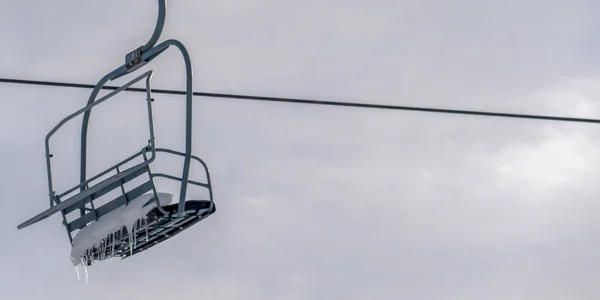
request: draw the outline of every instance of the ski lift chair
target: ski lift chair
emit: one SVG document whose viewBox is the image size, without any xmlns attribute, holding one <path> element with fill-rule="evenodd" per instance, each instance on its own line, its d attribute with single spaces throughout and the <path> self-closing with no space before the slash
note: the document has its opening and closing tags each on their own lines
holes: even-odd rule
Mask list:
<svg viewBox="0 0 600 300">
<path fill-rule="evenodd" d="M 132 200 L 146 193 L 153 193 L 156 207 L 145 216 L 145 226 L 134 226 L 135 230 L 115 236 L 106 241 L 103 247 L 94 247 L 89 254 L 86 264 L 113 256 L 125 258 L 146 250 L 182 232 L 215 212 L 210 174 L 207 165 L 199 158 L 192 154 L 192 69 L 190 57 L 184 45 L 176 40 L 168 40 L 156 45 L 163 28 L 166 12 L 166 0 L 159 0 L 159 11 L 157 25 L 151 38 L 146 44 L 127 54 L 125 64 L 106 75 L 95 86 L 85 107 L 66 117 L 49 132 L 45 139 L 47 174 L 50 203 L 50 208 L 18 226 L 20 230 L 60 212 L 69 240 L 73 244 L 73 232 L 85 227 Z M 87 133 L 89 120 L 92 108 L 105 102 L 145 78 L 145 85 L 150 135 L 148 143 L 129 157 L 90 178 L 86 175 Z M 185 153 L 163 148 L 156 148 L 154 133 L 151 80 L 154 71 L 148 71 L 101 98 L 96 99 L 99 92 L 107 82 L 132 73 L 155 58 L 171 46 L 179 49 L 184 59 L 186 71 L 186 112 Z M 63 125 L 83 113 L 81 144 L 80 183 L 65 191 L 60 193 L 54 191 L 51 164 L 50 139 Z M 181 182 L 178 203 L 161 206 L 158 199 L 156 183 L 154 179 L 159 177 Z M 182 176 L 153 172 L 151 166 L 158 155 L 171 155 L 184 157 Z M 186 199 L 188 185 L 194 185 L 208 190 L 208 199 Z M 190 180 L 190 167 L 192 162 L 202 165 L 206 178 L 206 182 Z M 104 204 L 98 206 L 97 199 L 115 190 L 120 190 L 119 196 Z M 71 221 L 67 221 L 67 215 L 79 211 L 79 217 Z M 138 236 L 136 245 L 133 250 L 127 239 Z M 127 190 L 125 184 L 139 181 L 143 182 L 135 187 Z M 142 161 L 129 167 L 125 166 L 137 160 Z"/>
</svg>

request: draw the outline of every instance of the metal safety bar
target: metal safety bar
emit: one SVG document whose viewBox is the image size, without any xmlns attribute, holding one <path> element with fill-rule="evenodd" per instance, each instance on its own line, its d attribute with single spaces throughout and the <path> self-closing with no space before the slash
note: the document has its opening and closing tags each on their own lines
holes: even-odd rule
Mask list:
<svg viewBox="0 0 600 300">
<path fill-rule="evenodd" d="M 68 116 L 59 122 L 47 135 L 45 139 L 47 174 L 49 192 L 50 208 L 19 225 L 17 228 L 21 229 L 36 223 L 49 217 L 56 213 L 67 209 L 75 205 L 80 205 L 82 201 L 94 194 L 110 188 L 117 181 L 135 175 L 135 173 L 151 164 L 156 158 L 155 144 L 151 99 L 150 85 L 153 71 L 147 71 L 114 91 Z M 52 177 L 52 168 L 51 161 L 52 155 L 50 151 L 50 139 L 57 131 L 69 121 L 81 114 L 87 113 L 94 107 L 113 97 L 120 92 L 145 78 L 146 80 L 146 86 L 148 93 L 147 105 L 148 109 L 150 134 L 149 145 L 142 150 L 111 167 L 91 178 L 84 181 L 63 193 L 57 195 L 53 188 Z M 152 155 L 149 159 L 114 175 L 89 188 L 88 185 L 93 181 L 101 177 L 131 161 L 141 154 L 145 154 L 150 151 Z M 79 188 L 81 192 L 62 202 L 61 198 L 77 190 Z M 85 213 L 85 206 L 81 204 L 80 213 L 83 217 Z M 65 213 L 63 213 L 63 221 L 66 222 Z"/>
<path fill-rule="evenodd" d="M 209 193 L 209 201 L 211 202 L 211 206 L 214 205 L 213 196 L 212 186 L 209 168 L 203 160 L 196 156 L 192 155 L 191 158 L 196 161 L 200 163 L 203 167 L 205 173 L 206 179 L 206 183 L 202 183 L 197 181 L 191 180 L 188 179 L 186 184 L 190 184 L 206 188 Z M 152 173 L 151 177 L 160 177 L 169 179 L 182 182 L 183 178 L 170 175 L 162 173 Z M 163 148 L 157 148 L 154 150 L 158 153 L 162 152 L 171 154 L 179 156 L 185 156 L 185 153 Z M 178 208 L 181 209 L 181 207 Z"/>
<path fill-rule="evenodd" d="M 145 78 L 146 78 L 146 89 L 150 92 L 150 84 L 153 73 L 153 71 L 147 71 L 129 82 L 94 102 L 88 104 L 88 105 L 65 118 L 54 127 L 47 135 L 45 139 L 47 172 L 48 174 L 48 186 L 50 193 L 50 204 L 51 208 L 57 198 L 54 193 L 52 182 L 51 160 L 52 156 L 50 152 L 49 142 L 51 137 L 65 124 L 69 121 L 83 113 L 88 113 L 92 108 L 113 97 L 117 94 Z M 151 134 L 150 138 L 153 142 L 154 137 L 151 106 L 149 109 Z M 85 187 L 91 180 L 85 180 L 78 185 L 83 190 Z M 106 172 L 102 173 L 95 178 L 97 178 L 107 173 L 113 168 L 109 168 Z"/>
</svg>

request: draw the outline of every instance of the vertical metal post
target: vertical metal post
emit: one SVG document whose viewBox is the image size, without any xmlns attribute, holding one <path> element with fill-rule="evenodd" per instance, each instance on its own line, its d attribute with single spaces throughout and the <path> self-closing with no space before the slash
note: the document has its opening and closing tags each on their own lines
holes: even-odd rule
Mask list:
<svg viewBox="0 0 600 300">
<path fill-rule="evenodd" d="M 192 131 L 193 125 L 192 121 L 193 113 L 192 107 L 193 95 L 193 70 L 190 56 L 185 46 L 181 42 L 171 39 L 161 43 L 165 45 L 177 47 L 180 51 L 185 62 L 186 76 L 186 121 L 185 125 L 186 129 L 186 133 L 184 164 L 180 192 L 180 196 L 177 215 L 182 218 L 184 214 L 184 208 L 188 182 L 189 178 L 191 158 L 192 154 Z"/>
<path fill-rule="evenodd" d="M 155 46 L 161 36 L 164 25 L 166 19 L 166 15 L 167 7 L 166 0 L 158 0 L 159 4 L 158 15 L 157 21 L 154 32 L 149 40 L 145 45 L 141 47 L 141 51 L 143 52 L 147 51 Z"/>
<path fill-rule="evenodd" d="M 87 179 L 87 138 L 87 134 L 91 109 L 84 113 L 83 118 L 81 136 L 81 142 L 80 165 L 80 183 L 84 183 Z M 87 105 L 93 103 L 96 99 L 99 92 L 104 85 L 113 78 L 125 72 L 123 67 L 119 67 L 110 73 L 104 76 L 97 84 L 94 88 L 88 100 Z M 80 209 L 80 214 L 82 215 L 86 214 L 84 208 Z M 82 186 L 79 191 L 84 191 L 86 187 Z"/>
</svg>

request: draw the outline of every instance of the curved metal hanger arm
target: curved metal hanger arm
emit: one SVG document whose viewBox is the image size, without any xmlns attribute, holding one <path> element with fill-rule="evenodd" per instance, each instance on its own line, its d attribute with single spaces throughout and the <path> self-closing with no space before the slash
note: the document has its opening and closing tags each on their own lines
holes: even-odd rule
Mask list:
<svg viewBox="0 0 600 300">
<path fill-rule="evenodd" d="M 159 5 L 157 22 L 153 33 L 151 37 L 148 42 L 144 45 L 132 51 L 126 55 L 125 66 L 127 73 L 132 72 L 138 69 L 148 63 L 153 57 L 148 60 L 142 59 L 142 55 L 146 52 L 152 49 L 157 43 L 161 36 L 166 18 L 166 11 L 167 7 L 166 0 L 158 0 Z"/>
<path fill-rule="evenodd" d="M 140 48 L 143 53 L 147 51 L 156 45 L 162 33 L 164 26 L 166 18 L 166 0 L 158 0 L 159 4 L 158 17 L 155 29 L 149 41 L 145 45 Z"/>
</svg>

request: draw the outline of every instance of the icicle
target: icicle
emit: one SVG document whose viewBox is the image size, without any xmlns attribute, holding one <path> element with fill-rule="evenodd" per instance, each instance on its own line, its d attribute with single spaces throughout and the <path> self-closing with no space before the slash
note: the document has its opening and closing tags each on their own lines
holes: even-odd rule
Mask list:
<svg viewBox="0 0 600 300">
<path fill-rule="evenodd" d="M 103 262 L 105 255 L 105 249 L 106 239 L 103 239 L 101 243 L 99 258 L 100 264 L 101 264 L 101 268 L 103 268 Z"/>
<path fill-rule="evenodd" d="M 135 247 L 135 232 L 136 228 L 135 227 L 135 223 L 134 223 L 131 230 L 131 254 L 132 256 L 132 252 Z"/>
<path fill-rule="evenodd" d="M 78 281 L 80 280 L 80 275 L 79 270 L 77 265 L 75 268 L 76 269 Z"/>
<path fill-rule="evenodd" d="M 117 240 L 119 241 L 119 245 L 121 248 L 121 252 L 124 248 L 121 246 L 123 246 L 121 242 L 121 241 L 123 237 L 122 236 L 122 232 L 123 228 L 120 228 L 118 232 L 117 233 Z"/>
<path fill-rule="evenodd" d="M 137 247 L 137 232 L 140 228 L 141 224 L 141 218 L 137 220 L 136 219 L 135 225 L 135 229 L 136 233 L 134 237 L 135 237 L 134 243 L 134 247 L 138 248 Z M 138 224 L 139 222 L 139 226 Z"/>
<path fill-rule="evenodd" d="M 115 240 L 115 233 L 112 233 L 111 236 L 112 240 L 111 251 L 111 258 L 115 257 L 114 256 Z"/>
<path fill-rule="evenodd" d="M 88 256 L 89 256 L 88 252 L 86 250 L 86 255 L 85 253 L 83 258 L 82 256 L 82 264 L 84 268 L 85 272 L 86 279 L 86 283 L 89 283 L 89 277 L 87 267 Z"/>
<path fill-rule="evenodd" d="M 149 241 L 148 230 L 148 220 L 146 215 L 144 218 L 145 222 L 145 226 L 143 227 L 145 227 L 146 237 L 146 243 L 150 242 Z"/>
<path fill-rule="evenodd" d="M 102 239 L 99 244 L 98 251 L 98 260 L 101 261 L 102 261 L 103 248 L 104 240 Z"/>
<path fill-rule="evenodd" d="M 130 254 L 132 257 L 133 253 L 133 238 L 132 236 L 133 226 L 132 226 L 128 228 L 129 236 L 128 234 L 129 246 Z"/>
<path fill-rule="evenodd" d="M 88 256 L 90 260 L 90 265 L 93 265 L 95 262 L 94 248 L 94 247 L 98 247 L 96 246 L 95 246 L 89 250 L 89 252 Z"/>
<path fill-rule="evenodd" d="M 83 265 L 85 266 L 84 267 L 86 279 L 86 283 L 89 283 L 89 276 L 87 267 L 87 263 Z"/>
<path fill-rule="evenodd" d="M 85 259 L 86 264 L 88 260 L 90 261 L 90 265 L 94 264 L 93 263 L 93 254 L 92 252 L 94 245 L 92 245 L 92 248 L 87 249 L 85 255 L 84 253 Z"/>
</svg>

